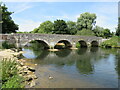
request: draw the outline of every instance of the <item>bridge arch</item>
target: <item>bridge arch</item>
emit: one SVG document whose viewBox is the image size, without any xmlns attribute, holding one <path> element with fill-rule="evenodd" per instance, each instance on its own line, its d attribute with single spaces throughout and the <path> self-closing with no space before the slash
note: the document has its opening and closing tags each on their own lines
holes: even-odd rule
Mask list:
<svg viewBox="0 0 120 90">
<path fill-rule="evenodd" d="M 66 39 L 62 40 L 57 41 L 57 42 L 54 47 L 55 48 L 60 49 L 67 48 L 71 48 L 72 46 L 71 42 L 68 40 L 64 40 Z"/>
<path fill-rule="evenodd" d="M 78 40 L 80 41 L 76 42 L 80 44 L 80 47 L 87 47 L 87 42 L 83 40 Z"/>
<path fill-rule="evenodd" d="M 99 45 L 98 41 L 94 40 L 91 42 L 91 47 L 98 47 Z"/>
<path fill-rule="evenodd" d="M 36 39 L 31 39 L 33 40 L 28 40 L 28 41 L 24 43 L 23 47 L 27 45 L 29 43 L 33 41 L 37 41 L 39 43 L 43 45 L 42 49 L 49 49 L 50 48 L 49 44 L 46 40 Z"/>
</svg>

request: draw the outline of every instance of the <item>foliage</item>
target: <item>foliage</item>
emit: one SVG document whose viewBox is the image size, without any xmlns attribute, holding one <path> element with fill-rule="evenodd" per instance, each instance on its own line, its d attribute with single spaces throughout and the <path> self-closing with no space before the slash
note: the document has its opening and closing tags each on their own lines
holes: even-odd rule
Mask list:
<svg viewBox="0 0 120 90">
<path fill-rule="evenodd" d="M 76 22 L 71 21 L 67 21 L 67 26 L 69 31 L 71 35 L 75 35 L 77 32 Z"/>
<path fill-rule="evenodd" d="M 79 42 L 76 43 L 76 48 L 80 48 L 81 46 Z"/>
<path fill-rule="evenodd" d="M 17 75 L 14 75 L 16 76 L 11 77 L 6 83 L 2 85 L 2 88 L 23 88 L 24 86 L 24 85 L 20 83 L 23 81 L 23 78 Z"/>
<path fill-rule="evenodd" d="M 95 23 L 96 15 L 93 13 L 94 14 L 86 12 L 82 14 L 81 14 L 79 18 L 77 20 L 77 26 L 78 30 L 86 29 L 91 30 L 92 30 L 92 28 Z"/>
<path fill-rule="evenodd" d="M 93 30 L 93 31 L 95 34 L 95 36 L 106 38 L 108 38 L 112 36 L 113 34 L 114 36 L 114 34 L 110 32 L 110 30 L 106 28 L 107 29 L 101 28 L 103 27 L 96 26 Z"/>
<path fill-rule="evenodd" d="M 18 75 L 18 71 L 17 67 L 18 63 L 14 60 L 10 59 L 9 60 L 7 59 L 3 59 L 2 62 L 2 88 L 19 88 L 24 86 L 21 84 L 21 83 L 23 79 L 23 78 Z"/>
<path fill-rule="evenodd" d="M 92 30 L 88 30 L 84 29 L 82 30 L 77 32 L 77 35 L 81 35 L 88 36 L 94 36 L 95 35 L 93 31 Z"/>
<path fill-rule="evenodd" d="M 117 47 L 118 45 L 118 38 L 120 37 L 115 36 L 110 39 L 106 41 L 102 42 L 100 46 L 103 47 Z"/>
<path fill-rule="evenodd" d="M 14 12 L 9 12 L 8 9 L 4 3 L 4 5 L 0 4 L 0 5 L 2 12 L 2 33 L 15 33 L 18 29 L 18 25 L 13 22 L 15 21 L 13 21 L 11 16 L 10 15 Z"/>
<path fill-rule="evenodd" d="M 44 33 L 49 34 L 47 33 L 52 33 L 54 26 L 53 28 L 53 23 L 50 21 L 44 21 L 46 22 L 41 23 L 39 27 L 34 29 L 31 33 Z"/>
<path fill-rule="evenodd" d="M 15 48 L 15 45 L 14 44 L 10 44 L 6 41 L 5 40 L 2 44 L 2 48 L 5 49 Z"/>
<path fill-rule="evenodd" d="M 63 20 L 57 20 L 55 21 L 54 22 L 54 27 L 53 34 L 70 34 L 70 33 L 67 26 L 66 22 Z"/>
<path fill-rule="evenodd" d="M 10 60 L 4 59 L 2 61 L 2 72 L 3 70 L 2 75 L 2 81 L 4 82 L 8 80 L 13 76 L 17 74 L 17 70 L 18 72 L 16 65 L 18 64 L 16 62 L 11 60 L 10 58 Z"/>
</svg>

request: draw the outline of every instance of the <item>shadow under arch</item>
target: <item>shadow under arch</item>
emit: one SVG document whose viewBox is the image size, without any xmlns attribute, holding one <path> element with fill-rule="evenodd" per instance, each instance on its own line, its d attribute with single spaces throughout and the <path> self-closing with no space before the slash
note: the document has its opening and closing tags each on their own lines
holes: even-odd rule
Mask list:
<svg viewBox="0 0 120 90">
<path fill-rule="evenodd" d="M 43 40 L 30 40 L 30 41 L 26 43 L 23 47 L 34 47 L 32 48 L 37 50 L 40 49 L 49 49 L 50 48 L 48 44 L 48 43 Z M 38 49 L 38 47 L 39 47 L 39 48 Z"/>
<path fill-rule="evenodd" d="M 59 49 L 64 49 L 68 48 L 68 49 L 72 47 L 72 44 L 67 40 L 62 40 L 58 41 L 56 45 L 55 44 L 54 48 Z"/>
<path fill-rule="evenodd" d="M 98 47 L 99 45 L 98 41 L 92 41 L 91 43 L 91 47 Z"/>
<path fill-rule="evenodd" d="M 62 50 L 55 52 L 54 53 L 59 57 L 66 57 L 70 54 L 72 50 L 68 49 L 64 50 Z"/>
<path fill-rule="evenodd" d="M 83 40 L 81 40 L 77 42 L 80 44 L 80 47 L 87 47 L 87 43 Z"/>
</svg>

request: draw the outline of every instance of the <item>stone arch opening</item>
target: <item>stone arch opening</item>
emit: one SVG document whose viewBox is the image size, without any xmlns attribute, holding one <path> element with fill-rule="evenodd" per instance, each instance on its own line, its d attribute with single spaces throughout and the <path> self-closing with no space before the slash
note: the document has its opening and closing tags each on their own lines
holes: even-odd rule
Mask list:
<svg viewBox="0 0 120 90">
<path fill-rule="evenodd" d="M 43 40 L 31 40 L 25 44 L 24 47 L 30 47 L 33 46 L 31 47 L 38 49 L 36 48 L 41 49 L 49 49 L 50 48 L 48 44 Z"/>
<path fill-rule="evenodd" d="M 73 47 L 72 46 L 72 45 L 69 41 L 65 40 L 62 40 L 58 41 L 56 45 L 55 44 L 54 48 L 59 49 L 65 49 Z"/>
<path fill-rule="evenodd" d="M 83 40 L 79 40 L 81 41 L 78 41 L 77 46 L 78 47 L 87 47 L 87 43 Z"/>
<path fill-rule="evenodd" d="M 92 41 L 91 43 L 91 47 L 98 47 L 99 45 L 98 41 Z"/>
</svg>

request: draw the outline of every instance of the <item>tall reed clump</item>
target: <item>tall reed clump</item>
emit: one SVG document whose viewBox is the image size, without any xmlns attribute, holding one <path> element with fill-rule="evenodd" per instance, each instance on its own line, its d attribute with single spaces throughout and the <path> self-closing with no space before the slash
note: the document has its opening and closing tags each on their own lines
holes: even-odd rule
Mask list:
<svg viewBox="0 0 120 90">
<path fill-rule="evenodd" d="M 23 88 L 24 86 L 22 82 L 23 82 L 23 77 L 22 77 L 18 75 L 18 71 L 17 67 L 18 63 L 14 60 L 10 59 L 9 60 L 7 59 L 3 59 L 2 62 L 2 88 Z"/>
</svg>

